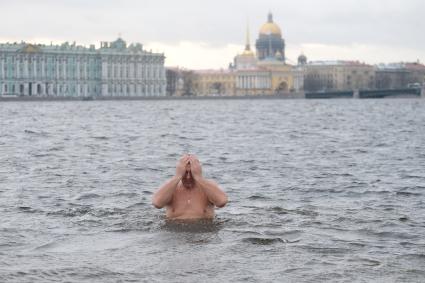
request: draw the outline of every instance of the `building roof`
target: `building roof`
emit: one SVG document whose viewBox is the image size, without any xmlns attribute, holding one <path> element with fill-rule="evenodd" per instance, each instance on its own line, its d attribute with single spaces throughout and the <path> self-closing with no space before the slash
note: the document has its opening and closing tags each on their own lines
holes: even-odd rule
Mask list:
<svg viewBox="0 0 425 283">
<path fill-rule="evenodd" d="M 268 20 L 265 24 L 264 23 L 260 29 L 260 35 L 277 35 L 281 36 L 282 35 L 280 27 L 275 23 L 273 21 L 273 17 L 271 13 L 269 13 L 268 16 Z"/>
<path fill-rule="evenodd" d="M 310 66 L 366 66 L 371 67 L 373 66 L 362 62 L 356 61 L 338 60 L 330 60 L 328 61 L 312 61 L 307 64 Z"/>
<path fill-rule="evenodd" d="M 218 74 L 216 75 L 223 74 L 230 74 L 234 73 L 234 71 L 230 69 L 205 69 L 203 70 L 195 70 L 196 73 L 201 74 L 206 74 L 204 75 L 211 74 L 211 75 Z"/>
<path fill-rule="evenodd" d="M 376 67 L 377 69 L 382 70 L 398 70 L 402 69 L 407 70 L 414 70 L 425 71 L 425 65 L 424 65 L 419 62 L 396 62 L 398 63 L 393 63 L 383 64 L 385 63 L 377 64 Z"/>
<path fill-rule="evenodd" d="M 65 42 L 61 44 L 52 44 L 48 45 L 44 44 L 34 44 L 28 43 L 23 41 L 19 43 L 0 43 L 0 51 L 7 52 L 37 53 L 66 53 L 89 54 L 126 54 L 130 55 L 135 54 L 164 55 L 159 53 L 153 53 L 149 51 L 144 50 L 142 44 L 136 43 L 127 46 L 124 40 L 119 38 L 115 41 L 110 43 L 106 42 L 101 42 L 101 47 L 96 49 L 94 44 L 89 47 L 78 45 L 74 42 L 73 43 Z"/>
</svg>

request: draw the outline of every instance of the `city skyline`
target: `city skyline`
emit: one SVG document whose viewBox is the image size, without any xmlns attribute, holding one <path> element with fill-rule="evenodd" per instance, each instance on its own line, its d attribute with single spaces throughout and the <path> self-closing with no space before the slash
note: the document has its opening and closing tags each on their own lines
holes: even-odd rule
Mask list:
<svg viewBox="0 0 425 283">
<path fill-rule="evenodd" d="M 12 2 L 1 1 L 0 7 L 5 13 L 0 22 L 3 27 L 0 37 L 1 42 L 58 43 L 73 41 L 87 46 L 91 44 L 99 45 L 105 39 L 115 40 L 120 33 L 127 42 L 140 42 L 144 44 L 145 49 L 166 54 L 166 66 L 178 66 L 195 69 L 226 68 L 235 55 L 243 51 L 246 28 L 248 22 L 250 27 L 251 45 L 258 34 L 259 27 L 266 21 L 267 13 L 272 11 L 276 23 L 282 28 L 283 36 L 287 44 L 286 48 L 288 63 L 295 64 L 297 56 L 302 52 L 311 60 L 357 60 L 372 64 L 405 61 L 423 61 L 425 57 L 425 39 L 418 37 L 416 30 L 423 30 L 424 24 L 420 16 L 425 7 L 425 3 L 414 0 L 404 1 L 396 0 L 386 1 L 385 6 L 379 1 L 346 1 L 342 3 L 332 0 L 318 2 L 306 0 L 298 1 L 297 4 L 287 1 L 253 1 L 249 3 L 237 0 L 228 3 L 219 1 L 204 1 L 200 3 L 191 0 L 181 1 L 177 4 L 166 1 L 145 1 L 141 2 L 126 0 L 119 5 L 114 1 L 62 1 L 43 0 L 36 2 L 19 0 Z"/>
</svg>

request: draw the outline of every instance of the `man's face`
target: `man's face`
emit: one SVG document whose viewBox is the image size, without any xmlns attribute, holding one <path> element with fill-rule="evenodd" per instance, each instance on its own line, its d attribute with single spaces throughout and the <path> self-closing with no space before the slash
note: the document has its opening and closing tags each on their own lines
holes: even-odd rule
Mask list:
<svg viewBox="0 0 425 283">
<path fill-rule="evenodd" d="M 189 189 L 193 188 L 195 182 L 193 177 L 191 171 L 190 163 L 189 162 L 186 166 L 186 171 L 184 177 L 182 178 L 182 182 L 183 186 L 187 189 Z"/>
</svg>

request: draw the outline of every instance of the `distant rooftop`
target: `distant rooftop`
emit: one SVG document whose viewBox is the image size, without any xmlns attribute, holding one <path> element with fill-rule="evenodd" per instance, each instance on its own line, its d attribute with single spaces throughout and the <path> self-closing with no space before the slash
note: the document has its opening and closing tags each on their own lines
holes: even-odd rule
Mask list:
<svg viewBox="0 0 425 283">
<path fill-rule="evenodd" d="M 201 74 L 229 74 L 234 72 L 233 70 L 225 69 L 206 69 L 202 70 L 195 70 L 196 73 Z"/>
<path fill-rule="evenodd" d="M 391 63 L 385 64 L 383 63 L 376 65 L 377 68 L 381 70 L 397 70 L 401 69 L 412 70 L 424 70 L 425 72 L 425 65 L 419 62 L 399 62 L 395 63 Z"/>
<path fill-rule="evenodd" d="M 101 42 L 101 48 L 96 48 L 94 44 L 93 44 L 88 47 L 81 45 L 77 45 L 76 42 L 71 43 L 67 42 L 60 44 L 55 44 L 51 43 L 50 45 L 42 44 L 37 44 L 29 43 L 22 41 L 19 43 L 16 42 L 12 43 L 0 43 L 0 51 L 13 52 L 20 52 L 18 51 L 35 53 L 38 52 L 48 52 L 59 53 L 61 52 L 70 53 L 137 53 L 152 54 L 152 52 L 145 51 L 142 44 L 138 43 L 133 43 L 127 46 L 127 43 L 123 39 L 119 38 L 112 42 Z"/>
<path fill-rule="evenodd" d="M 308 63 L 308 65 L 313 66 L 372 66 L 370 65 L 362 62 L 356 61 L 338 60 L 326 60 L 322 61 L 312 61 Z"/>
</svg>

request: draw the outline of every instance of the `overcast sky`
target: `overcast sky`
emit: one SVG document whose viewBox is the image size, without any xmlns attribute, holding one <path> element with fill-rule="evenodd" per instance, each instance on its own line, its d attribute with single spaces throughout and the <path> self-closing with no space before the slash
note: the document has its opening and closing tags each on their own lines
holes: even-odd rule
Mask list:
<svg viewBox="0 0 425 283">
<path fill-rule="evenodd" d="M 305 53 L 310 60 L 357 60 L 371 63 L 425 60 L 425 0 L 419 0 L 263 0 L 91 0 L 0 0 L 0 42 L 11 41 L 22 41 L 44 43 L 69 41 L 84 45 L 95 44 L 99 46 L 99 41 L 113 41 L 120 34 L 128 43 L 137 42 L 143 43 L 146 49 L 165 53 L 167 66 L 179 66 L 198 69 L 227 67 L 235 55 L 243 50 L 247 23 L 251 31 L 251 43 L 254 47 L 260 26 L 265 22 L 269 11 L 273 13 L 275 22 L 281 27 L 286 44 L 286 50 L 289 63 L 294 63 L 301 52 Z"/>
</svg>

